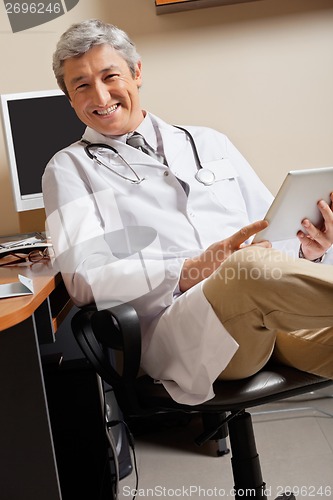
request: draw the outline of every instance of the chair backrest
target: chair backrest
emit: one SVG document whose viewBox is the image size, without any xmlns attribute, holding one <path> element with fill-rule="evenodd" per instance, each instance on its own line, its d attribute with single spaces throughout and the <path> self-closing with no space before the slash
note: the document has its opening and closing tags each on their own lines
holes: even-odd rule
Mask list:
<svg viewBox="0 0 333 500">
<path fill-rule="evenodd" d="M 124 414 L 138 414 L 143 412 L 138 403 L 135 388 L 135 383 L 139 370 L 141 358 L 141 334 L 139 322 L 135 309 L 127 304 L 117 304 L 107 309 L 98 311 L 95 306 L 88 306 L 78 311 L 72 319 L 72 327 L 73 333 L 83 353 L 93 366 L 99 376 L 113 388 L 119 405 Z M 122 352 L 122 360 L 117 362 L 115 353 Z"/>
</svg>

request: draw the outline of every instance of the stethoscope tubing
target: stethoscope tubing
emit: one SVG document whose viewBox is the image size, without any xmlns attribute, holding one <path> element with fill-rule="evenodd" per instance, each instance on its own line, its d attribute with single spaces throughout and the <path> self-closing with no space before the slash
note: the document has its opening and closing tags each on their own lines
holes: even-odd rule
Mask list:
<svg viewBox="0 0 333 500">
<path fill-rule="evenodd" d="M 196 145 L 194 139 L 192 135 L 188 130 L 184 128 L 179 126 L 174 126 L 185 133 L 190 142 L 195 159 L 197 167 L 197 171 L 195 175 L 196 180 L 201 183 L 207 186 L 212 185 L 215 181 L 215 175 L 212 171 L 208 169 L 203 167 L 200 159 Z"/>
<path fill-rule="evenodd" d="M 110 145 L 103 143 L 91 143 L 84 139 L 80 141 L 85 144 L 84 149 L 87 155 L 90 159 L 94 160 L 99 164 L 107 168 L 115 174 L 123 179 L 135 184 L 139 184 L 145 179 L 144 177 L 140 178 L 137 173 L 133 168 L 118 151 L 117 149 Z M 187 129 L 179 126 L 174 126 L 185 133 L 190 142 L 197 168 L 197 171 L 195 177 L 197 181 L 207 186 L 212 185 L 215 181 L 215 174 L 210 170 L 203 167 L 197 149 L 193 136 Z M 131 171 L 135 177 L 135 180 L 121 174 L 100 160 L 96 155 L 91 152 L 91 149 L 99 149 L 107 149 L 114 152 Z"/>
<path fill-rule="evenodd" d="M 81 139 L 81 143 L 82 142 L 86 144 L 84 148 L 86 153 L 89 158 L 96 161 L 100 165 L 105 167 L 116 175 L 125 180 L 129 181 L 134 184 L 139 184 L 145 179 L 144 177 L 140 178 L 137 173 L 133 168 L 117 150 L 117 149 L 110 145 L 103 143 L 91 143 L 85 140 L 86 139 Z M 96 155 L 91 152 L 91 149 L 97 149 L 100 148 L 106 149 L 114 152 L 131 171 L 134 175 L 136 179 L 132 179 L 128 177 L 123 175 L 110 167 L 100 160 Z"/>
</svg>

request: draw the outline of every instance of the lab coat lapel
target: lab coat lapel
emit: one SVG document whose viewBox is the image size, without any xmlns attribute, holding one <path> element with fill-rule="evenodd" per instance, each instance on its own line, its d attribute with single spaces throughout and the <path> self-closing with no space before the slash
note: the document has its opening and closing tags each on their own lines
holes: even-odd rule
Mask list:
<svg viewBox="0 0 333 500">
<path fill-rule="evenodd" d="M 168 124 L 157 117 L 151 114 L 153 122 L 155 121 L 161 134 L 163 143 L 164 153 L 166 157 L 169 167 L 176 176 L 183 180 L 182 171 L 184 167 L 185 163 L 186 147 L 186 142 L 184 139 L 185 133 L 171 125 Z"/>
</svg>

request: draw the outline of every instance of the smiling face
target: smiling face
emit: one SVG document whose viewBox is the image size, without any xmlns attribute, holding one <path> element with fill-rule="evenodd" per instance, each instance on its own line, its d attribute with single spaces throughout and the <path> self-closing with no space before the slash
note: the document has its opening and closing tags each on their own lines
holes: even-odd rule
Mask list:
<svg viewBox="0 0 333 500">
<path fill-rule="evenodd" d="M 109 45 L 104 44 L 95 46 L 81 56 L 71 58 L 64 60 L 64 79 L 71 103 L 77 115 L 84 124 L 105 135 L 123 135 L 136 129 L 144 117 L 139 98 L 139 89 L 141 85 L 141 63 L 137 64 L 134 77 L 132 74 L 127 63 L 119 53 Z"/>
</svg>

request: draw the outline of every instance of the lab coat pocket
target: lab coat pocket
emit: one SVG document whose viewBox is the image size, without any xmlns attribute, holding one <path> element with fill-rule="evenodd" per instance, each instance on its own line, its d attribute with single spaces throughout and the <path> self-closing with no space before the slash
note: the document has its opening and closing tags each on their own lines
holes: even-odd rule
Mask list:
<svg viewBox="0 0 333 500">
<path fill-rule="evenodd" d="M 214 183 L 208 187 L 210 196 L 213 202 L 216 203 L 221 207 L 227 210 L 242 212 L 246 211 L 246 209 L 240 188 L 238 182 L 238 172 L 232 164 L 229 159 L 225 158 L 223 159 L 202 163 L 203 168 L 210 170 L 214 174 L 215 178 Z"/>
</svg>

